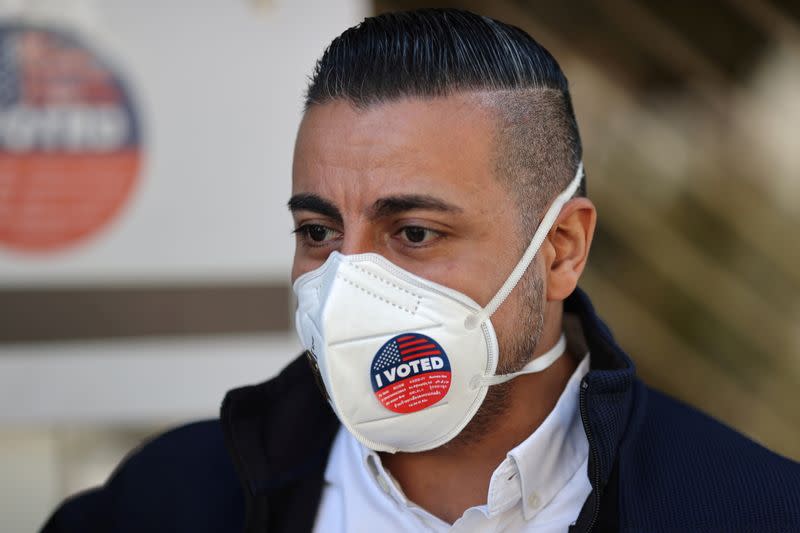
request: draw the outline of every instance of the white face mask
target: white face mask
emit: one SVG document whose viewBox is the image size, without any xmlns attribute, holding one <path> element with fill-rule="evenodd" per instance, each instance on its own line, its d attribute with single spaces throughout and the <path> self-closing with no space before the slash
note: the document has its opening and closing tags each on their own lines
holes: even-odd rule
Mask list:
<svg viewBox="0 0 800 533">
<path fill-rule="evenodd" d="M 406 271 L 379 255 L 372 253 L 346 256 L 334 251 L 321 267 L 299 277 L 292 286 L 298 299 L 296 326 L 300 339 L 321 379 L 329 401 L 342 424 L 366 447 L 385 452 L 416 452 L 436 448 L 457 436 L 473 417 L 482 403 L 489 387 L 523 374 L 539 372 L 549 367 L 565 351 L 566 343 L 563 335 L 554 347 L 513 374 L 495 375 L 498 361 L 498 342 L 489 318 L 508 296 L 529 266 L 564 204 L 576 193 L 582 177 L 582 163 L 569 187 L 559 195 L 548 210 L 524 255 L 498 292 L 484 309 L 464 294 Z"/>
</svg>

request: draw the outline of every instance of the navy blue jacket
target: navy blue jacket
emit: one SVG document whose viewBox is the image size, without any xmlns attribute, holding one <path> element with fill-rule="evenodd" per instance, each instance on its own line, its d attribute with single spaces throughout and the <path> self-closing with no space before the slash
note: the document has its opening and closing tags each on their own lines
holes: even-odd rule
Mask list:
<svg viewBox="0 0 800 533">
<path fill-rule="evenodd" d="M 319 393 L 307 363 L 300 357 L 269 382 L 228 392 L 222 407 L 221 419 L 190 424 L 160 436 L 131 454 L 102 487 L 67 499 L 42 529 L 45 533 L 78 532 L 290 532 L 311 531 L 322 491 L 324 470 L 338 421 Z M 633 363 L 614 341 L 609 330 L 596 315 L 587 296 L 578 289 L 565 301 L 565 310 L 579 314 L 591 354 L 591 368 L 581 384 L 580 411 L 590 446 L 589 477 L 593 489 L 571 531 L 678 532 L 800 532 L 800 465 L 775 454 L 695 410 L 645 386 L 635 375 Z"/>
</svg>

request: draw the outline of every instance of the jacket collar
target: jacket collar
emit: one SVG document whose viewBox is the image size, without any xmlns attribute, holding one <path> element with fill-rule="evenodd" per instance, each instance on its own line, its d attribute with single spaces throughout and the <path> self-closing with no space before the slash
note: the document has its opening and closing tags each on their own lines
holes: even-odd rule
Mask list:
<svg viewBox="0 0 800 533">
<path fill-rule="evenodd" d="M 221 416 L 229 448 L 246 488 L 253 494 L 273 490 L 285 484 L 307 476 L 325 465 L 328 450 L 339 426 L 338 420 L 319 392 L 305 357 L 301 356 L 288 365 L 277 377 L 267 382 L 230 391 L 222 404 Z"/>
<path fill-rule="evenodd" d="M 245 532 L 281 531 L 290 532 L 312 531 L 315 513 L 308 510 L 318 507 L 324 482 L 323 476 L 329 450 L 340 423 L 319 392 L 305 357 L 299 357 L 290 364 L 275 378 L 264 383 L 233 390 L 227 394 L 221 408 L 221 419 L 227 447 L 241 481 L 246 508 Z"/>
<path fill-rule="evenodd" d="M 582 411 L 588 420 L 584 420 L 585 428 L 598 463 L 601 486 L 607 481 L 611 472 L 618 448 L 627 428 L 631 413 L 635 391 L 636 375 L 634 363 L 629 357 L 616 343 L 609 328 L 597 315 L 588 296 L 581 289 L 577 289 L 565 300 L 564 311 L 576 313 L 579 317 L 591 355 L 590 370 L 582 384 L 582 395 L 586 396 Z"/>
</svg>

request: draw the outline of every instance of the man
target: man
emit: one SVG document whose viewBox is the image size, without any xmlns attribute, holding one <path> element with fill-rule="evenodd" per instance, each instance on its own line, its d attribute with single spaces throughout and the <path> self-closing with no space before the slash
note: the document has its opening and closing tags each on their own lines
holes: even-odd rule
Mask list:
<svg viewBox="0 0 800 533">
<path fill-rule="evenodd" d="M 297 328 L 308 355 L 293 362 L 274 380 L 228 393 L 220 421 L 193 424 L 160 437 L 129 457 L 104 486 L 67 502 L 49 521 L 44 531 L 646 531 L 800 531 L 800 467 L 639 382 L 632 364 L 576 285 L 586 264 L 596 220 L 595 208 L 585 194 L 580 141 L 565 77 L 551 55 L 520 29 L 458 10 L 425 10 L 370 18 L 334 40 L 314 70 L 295 150 L 291 210 L 296 224 L 297 244 L 292 275 L 298 300 Z"/>
</svg>

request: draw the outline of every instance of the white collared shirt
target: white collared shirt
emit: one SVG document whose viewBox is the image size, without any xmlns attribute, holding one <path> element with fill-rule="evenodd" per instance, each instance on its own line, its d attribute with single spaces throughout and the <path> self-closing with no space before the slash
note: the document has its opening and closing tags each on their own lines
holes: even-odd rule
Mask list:
<svg viewBox="0 0 800 533">
<path fill-rule="evenodd" d="M 389 531 L 394 532 L 447 532 L 504 531 L 544 533 L 565 532 L 575 522 L 591 488 L 587 473 L 589 447 L 579 415 L 579 384 L 590 368 L 588 352 L 570 378 L 556 405 L 541 425 L 524 441 L 510 451 L 491 477 L 486 504 L 470 508 L 452 525 L 438 518 L 406 498 L 398 483 L 382 465 L 379 455 L 363 446 L 344 428 L 340 429 L 334 441 L 325 474 L 325 483 L 314 531 L 320 533 Z"/>
</svg>

